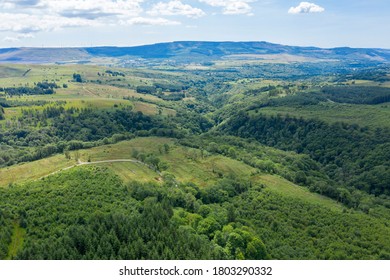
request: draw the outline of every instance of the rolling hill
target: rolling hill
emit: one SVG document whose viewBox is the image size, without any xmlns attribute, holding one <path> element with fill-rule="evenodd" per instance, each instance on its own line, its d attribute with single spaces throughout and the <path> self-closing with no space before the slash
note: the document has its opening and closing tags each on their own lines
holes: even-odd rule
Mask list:
<svg viewBox="0 0 390 280">
<path fill-rule="evenodd" d="M 92 62 L 96 59 L 106 58 L 125 59 L 145 59 L 170 60 L 180 62 L 201 62 L 224 59 L 238 59 L 247 58 L 263 60 L 269 58 L 269 56 L 293 56 L 297 58 L 313 61 L 320 60 L 330 60 L 367 63 L 371 62 L 378 63 L 390 63 L 390 50 L 384 49 L 353 48 L 345 47 L 328 49 L 324 49 L 315 47 L 305 47 L 289 46 L 264 42 L 215 42 L 193 41 L 179 41 L 177 42 L 161 43 L 148 45 L 129 47 L 113 47 L 69 48 L 16 48 L 0 49 L 0 63 L 6 63 L 85 63 Z"/>
</svg>

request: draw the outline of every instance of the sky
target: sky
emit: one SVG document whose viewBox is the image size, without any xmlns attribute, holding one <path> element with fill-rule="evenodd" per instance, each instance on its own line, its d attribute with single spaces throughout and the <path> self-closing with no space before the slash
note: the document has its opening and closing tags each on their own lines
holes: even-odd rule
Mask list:
<svg viewBox="0 0 390 280">
<path fill-rule="evenodd" d="M 368 1 L 354 0 L 308 0 L 308 2 L 291 0 L 0 0 L 0 48 L 13 47 L 79 47 L 102 46 L 131 46 L 174 41 L 265 41 L 293 46 L 341 47 L 345 46 L 354 47 L 390 48 L 390 0 L 372 0 Z"/>
</svg>

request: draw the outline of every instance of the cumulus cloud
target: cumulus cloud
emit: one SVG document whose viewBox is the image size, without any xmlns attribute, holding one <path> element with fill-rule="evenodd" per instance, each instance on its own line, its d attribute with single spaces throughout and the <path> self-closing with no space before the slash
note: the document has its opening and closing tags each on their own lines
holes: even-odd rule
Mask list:
<svg viewBox="0 0 390 280">
<path fill-rule="evenodd" d="M 30 6 L 34 6 L 38 4 L 41 1 L 39 0 L 0 0 L 0 8 L 5 9 L 13 9 L 17 7 L 18 6 L 26 7 Z"/>
<path fill-rule="evenodd" d="M 89 19 L 93 19 L 101 17 L 116 16 L 137 16 L 143 11 L 141 4 L 144 0 L 75 0 L 60 0 L 56 1 L 48 0 L 41 0 L 38 5 L 39 7 L 47 9 L 54 13 L 57 13 L 63 16 L 70 17 L 76 17 Z"/>
<path fill-rule="evenodd" d="M 21 41 L 17 38 L 8 36 L 4 38 L 3 41 L 6 42 L 15 43 L 13 42 Z"/>
<path fill-rule="evenodd" d="M 311 13 L 320 13 L 325 11 L 326 10 L 322 7 L 316 4 L 307 2 L 302 2 L 296 7 L 291 7 L 288 12 L 288 13 L 292 14 Z"/>
<path fill-rule="evenodd" d="M 88 27 L 114 25 L 176 25 L 181 23 L 160 17 L 167 15 L 182 15 L 195 18 L 205 15 L 203 11 L 183 3 L 178 0 L 172 0 L 165 4 L 161 2 L 154 5 L 149 14 L 153 17 L 141 17 L 144 12 L 142 4 L 148 0 L 38 0 L 0 0 L 0 32 L 13 32 L 16 36 L 8 37 L 6 41 L 13 41 L 25 38 L 36 32 L 48 32 L 60 29 L 76 27 Z"/>
<path fill-rule="evenodd" d="M 213 7 L 221 7 L 222 9 L 222 13 L 226 15 L 237 15 L 242 14 L 249 15 L 253 15 L 252 10 L 252 8 L 249 3 L 254 2 L 256 1 L 254 0 L 199 0 L 199 1 L 207 4 Z"/>
<path fill-rule="evenodd" d="M 21 33 L 23 34 L 18 34 L 17 36 L 13 37 L 8 36 L 3 39 L 4 42 L 17 42 L 21 40 L 22 39 L 28 38 L 32 38 L 36 37 L 32 34 L 25 34 Z"/>
<path fill-rule="evenodd" d="M 52 15 L 36 15 L 22 14 L 4 13 L 0 13 L 0 31 L 11 31 L 19 33 L 25 33 L 25 34 L 42 31 L 51 31 L 66 27 L 96 26 L 98 24 L 94 21 L 78 18 L 72 18 L 60 17 Z"/>
<path fill-rule="evenodd" d="M 181 15 L 186 16 L 192 18 L 198 18 L 203 16 L 206 14 L 201 9 L 193 7 L 187 4 L 182 3 L 180 0 L 174 0 L 164 3 L 165 2 L 160 2 L 154 5 L 150 11 L 147 13 L 153 16 L 162 16 L 160 15 L 167 16 Z"/>
<path fill-rule="evenodd" d="M 125 23 L 127 24 L 134 25 L 159 25 L 163 26 L 174 25 L 180 25 L 181 23 L 177 21 L 173 21 L 163 18 L 149 18 L 141 17 L 137 17 L 126 21 Z"/>
</svg>

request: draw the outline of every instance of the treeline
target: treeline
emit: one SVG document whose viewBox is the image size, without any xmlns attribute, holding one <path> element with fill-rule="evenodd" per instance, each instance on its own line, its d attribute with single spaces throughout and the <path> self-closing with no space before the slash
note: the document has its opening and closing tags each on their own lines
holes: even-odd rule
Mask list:
<svg viewBox="0 0 390 280">
<path fill-rule="evenodd" d="M 338 123 L 332 125 L 316 120 L 307 120 L 286 116 L 268 116 L 260 114 L 252 117 L 245 112 L 241 112 L 219 127 L 222 132 L 246 138 L 254 138 L 263 144 L 285 150 L 289 150 L 308 155 L 323 166 L 322 171 L 335 181 L 341 186 L 348 186 L 366 191 L 373 194 L 379 195 L 383 194 L 390 195 L 390 179 L 388 175 L 390 170 L 390 157 L 385 149 L 388 145 L 389 130 L 378 128 L 374 131 L 354 125 Z M 333 198 L 340 195 L 337 189 L 326 188 L 327 184 L 319 182 L 311 187 L 317 191 Z M 308 181 L 302 176 L 301 184 L 308 185 Z"/>
<path fill-rule="evenodd" d="M 390 88 L 367 86 L 329 86 L 323 88 L 311 91 L 304 91 L 282 97 L 274 98 L 270 98 L 260 101 L 249 106 L 250 110 L 264 107 L 287 106 L 301 106 L 316 105 L 322 102 L 326 102 L 330 101 L 339 103 L 358 104 L 364 104 L 375 105 L 390 102 Z M 258 90 L 247 91 L 247 94 L 253 93 L 258 93 Z M 266 86 L 263 90 L 267 90 Z"/>
<path fill-rule="evenodd" d="M 278 106 L 301 106 L 316 105 L 322 102 L 326 102 L 330 99 L 326 96 L 317 92 L 301 92 L 293 95 L 289 95 L 282 97 L 269 99 L 258 104 L 254 104 L 249 107 L 251 109 L 256 109 L 269 106 L 273 107 Z"/>
<path fill-rule="evenodd" d="M 0 104 L 0 120 L 3 120 L 4 119 L 4 115 L 5 113 L 3 108 Z"/>
<path fill-rule="evenodd" d="M 174 122 L 165 122 L 161 119 L 144 115 L 140 112 L 134 112 L 127 108 L 123 108 L 112 110 L 81 109 L 73 108 L 65 109 L 61 106 L 55 106 L 51 107 L 47 107 L 42 110 L 27 109 L 22 111 L 22 115 L 15 126 L 0 132 L 0 138 L 3 145 L 0 151 L 0 166 L 7 166 L 21 162 L 31 161 L 43 158 L 56 153 L 61 153 L 67 150 L 73 150 L 92 147 L 116 142 L 132 138 L 138 136 L 158 136 L 179 138 L 183 137 L 185 132 L 178 128 Z"/>
<path fill-rule="evenodd" d="M 379 104 L 383 103 L 390 102 L 390 88 L 383 87 L 365 86 L 329 86 L 321 89 L 321 93 L 324 97 L 329 99 L 335 102 L 341 103 L 362 104 Z"/>
<path fill-rule="evenodd" d="M 113 76 L 120 76 L 125 77 L 125 74 L 121 72 L 116 71 L 106 70 L 105 73 L 110 75 Z M 102 74 L 98 73 L 98 77 L 99 76 Z"/>
<path fill-rule="evenodd" d="M 271 98 L 257 103 L 259 104 L 253 104 L 248 108 L 252 109 L 256 109 L 269 106 L 273 107 L 276 106 L 299 106 L 316 105 L 322 102 L 326 102 L 330 101 L 339 103 L 360 104 L 366 104 L 375 105 L 390 102 L 390 89 L 382 87 L 360 86 L 328 86 L 317 90 L 306 92 L 298 92 L 297 94 L 276 98 Z"/>
<path fill-rule="evenodd" d="M 147 116 L 139 112 L 135 112 L 130 108 L 118 108 L 106 110 L 70 108 L 66 109 L 62 106 L 48 106 L 41 110 L 33 109 L 22 109 L 22 116 L 15 120 L 7 122 L 4 130 L 0 132 L 0 139 L 3 145 L 0 151 L 0 166 L 7 166 L 22 162 L 37 160 L 57 153 L 61 153 L 65 151 L 92 147 L 116 142 L 136 137 L 157 136 L 175 138 L 181 138 L 190 133 L 202 133 L 214 126 L 208 119 L 198 114 L 181 110 L 175 117 L 167 118 L 159 116 Z"/>
<path fill-rule="evenodd" d="M 1 206 L 0 209 L 0 259 L 3 260 L 8 256 L 9 244 L 11 243 L 11 239 L 13 228 L 13 226 L 10 217 L 6 214 L 2 208 Z M 1 192 L 0 195 L 1 197 Z"/>
<path fill-rule="evenodd" d="M 52 83 L 45 81 L 43 82 L 38 82 L 35 87 L 18 87 L 4 88 L 0 88 L 0 91 L 2 91 L 6 93 L 6 94 L 10 96 L 31 95 L 50 95 L 55 93 L 55 89 L 59 88 L 59 87 L 56 83 Z"/>
<path fill-rule="evenodd" d="M 0 96 L 0 106 L 4 108 L 18 107 L 27 106 L 42 106 L 48 103 L 48 101 L 40 100 L 27 100 L 29 101 L 23 100 L 9 100 L 5 98 L 1 98 Z M 55 103 L 56 105 L 60 105 L 67 102 L 63 101 L 56 101 Z"/>
<path fill-rule="evenodd" d="M 185 96 L 185 95 L 182 91 L 187 88 L 185 87 L 180 85 L 172 84 L 158 83 L 154 83 L 154 85 L 152 86 L 137 86 L 136 89 L 137 93 L 154 95 L 164 100 L 169 101 L 179 101 L 186 97 Z M 170 94 L 165 94 L 162 92 L 170 92 Z"/>
<path fill-rule="evenodd" d="M 365 69 L 358 72 L 358 73 L 354 72 L 345 76 L 344 79 L 355 80 L 369 80 L 373 81 L 380 82 L 380 83 L 390 81 L 390 77 L 388 75 L 389 71 L 389 67 L 383 67 L 376 65 L 374 68 L 370 69 Z M 343 79 L 343 76 L 339 77 Z"/>
</svg>

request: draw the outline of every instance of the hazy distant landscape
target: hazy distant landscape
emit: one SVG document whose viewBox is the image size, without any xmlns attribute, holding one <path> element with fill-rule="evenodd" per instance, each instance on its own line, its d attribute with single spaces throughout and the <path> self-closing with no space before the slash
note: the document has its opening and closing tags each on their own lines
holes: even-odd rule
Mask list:
<svg viewBox="0 0 390 280">
<path fill-rule="evenodd" d="M 72 63 L 79 64 L 104 62 L 114 64 L 126 63 L 126 61 L 135 61 L 149 63 L 151 62 L 143 60 L 151 60 L 162 63 L 167 60 L 171 63 L 192 63 L 209 62 L 215 60 L 227 60 L 231 59 L 240 60 L 254 60 L 263 61 L 275 60 L 279 62 L 284 59 L 290 62 L 341 61 L 351 63 L 386 63 L 390 62 L 390 50 L 386 49 L 352 48 L 345 47 L 341 48 L 324 49 L 313 47 L 296 47 L 270 43 L 266 42 L 197 42 L 181 41 L 183 42 L 162 43 L 149 45 L 130 47 L 101 47 L 79 48 L 18 48 L 0 49 L 0 62 L 25 63 Z"/>
</svg>

